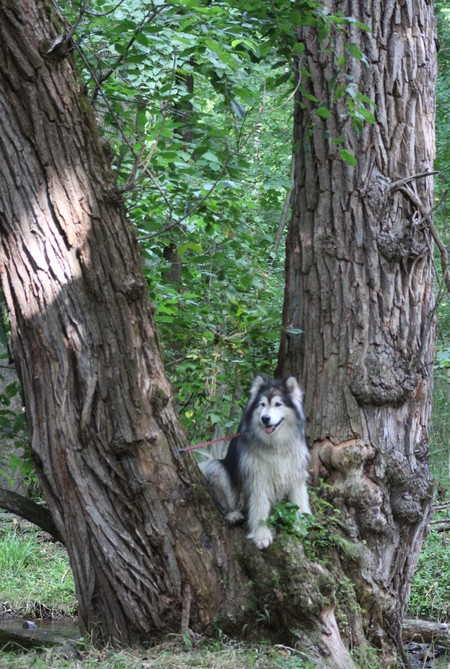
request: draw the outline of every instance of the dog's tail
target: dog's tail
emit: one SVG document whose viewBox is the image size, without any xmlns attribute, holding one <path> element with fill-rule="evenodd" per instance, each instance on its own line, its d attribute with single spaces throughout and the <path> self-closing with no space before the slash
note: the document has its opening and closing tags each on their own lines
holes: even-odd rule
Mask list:
<svg viewBox="0 0 450 669">
<path fill-rule="evenodd" d="M 206 470 L 210 462 L 214 460 L 220 460 L 224 459 L 228 451 L 229 446 L 229 442 L 225 441 L 221 441 L 213 444 L 209 450 L 201 449 L 197 451 L 198 465 L 203 474 L 206 476 Z"/>
</svg>

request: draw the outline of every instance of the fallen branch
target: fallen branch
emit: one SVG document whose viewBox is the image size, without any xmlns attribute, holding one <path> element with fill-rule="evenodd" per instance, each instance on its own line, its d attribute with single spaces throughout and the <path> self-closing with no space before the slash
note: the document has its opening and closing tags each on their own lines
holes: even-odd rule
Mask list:
<svg viewBox="0 0 450 669">
<path fill-rule="evenodd" d="M 406 642 L 414 641 L 420 643 L 432 643 L 432 642 L 450 647 L 450 624 L 446 623 L 439 623 L 421 620 L 411 619 L 403 619 L 403 640 Z"/>
<path fill-rule="evenodd" d="M 45 507 L 21 495 L 0 487 L 0 508 L 15 514 L 36 525 L 49 534 L 58 541 L 65 543 L 54 522 L 49 510 Z"/>
<path fill-rule="evenodd" d="M 450 507 L 450 502 L 440 502 L 436 504 L 433 504 L 433 511 L 435 512 L 437 511 L 446 509 Z"/>
<path fill-rule="evenodd" d="M 429 525 L 431 530 L 435 531 L 440 532 L 450 531 L 450 522 L 435 520 L 436 521 L 431 521 Z"/>
</svg>

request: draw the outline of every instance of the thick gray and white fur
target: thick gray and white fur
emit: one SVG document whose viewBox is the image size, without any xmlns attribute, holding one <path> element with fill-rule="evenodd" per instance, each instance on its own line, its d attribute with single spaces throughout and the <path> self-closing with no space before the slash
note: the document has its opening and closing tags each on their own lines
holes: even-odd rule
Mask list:
<svg viewBox="0 0 450 669">
<path fill-rule="evenodd" d="M 309 452 L 305 440 L 305 422 L 303 408 L 303 393 L 295 378 L 291 376 L 283 380 L 275 380 L 265 375 L 258 375 L 251 386 L 249 399 L 238 430 L 239 435 L 232 440 L 222 459 L 214 458 L 214 452 L 199 465 L 207 480 L 215 502 L 226 518 L 232 524 L 242 521 L 247 514 L 248 536 L 260 550 L 267 547 L 273 542 L 273 535 L 268 523 L 269 514 L 275 503 L 282 500 L 289 501 L 297 505 L 302 513 L 311 513 L 307 488 Z"/>
</svg>

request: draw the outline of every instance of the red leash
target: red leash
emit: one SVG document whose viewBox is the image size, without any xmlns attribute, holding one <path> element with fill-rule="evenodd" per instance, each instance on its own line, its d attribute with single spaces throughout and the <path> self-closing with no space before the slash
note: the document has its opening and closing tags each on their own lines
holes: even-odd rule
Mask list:
<svg viewBox="0 0 450 669">
<path fill-rule="evenodd" d="M 234 434 L 219 438 L 209 441 L 200 443 L 189 447 L 178 449 L 178 452 L 189 452 L 200 448 L 209 446 L 215 443 L 220 442 L 226 440 L 230 440 L 243 434 L 239 432 Z"/>
</svg>

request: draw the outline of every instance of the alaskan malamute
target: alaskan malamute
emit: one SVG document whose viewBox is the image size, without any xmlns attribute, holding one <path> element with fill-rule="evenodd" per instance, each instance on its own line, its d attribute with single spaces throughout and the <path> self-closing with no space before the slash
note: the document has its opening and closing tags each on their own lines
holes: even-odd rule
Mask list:
<svg viewBox="0 0 450 669">
<path fill-rule="evenodd" d="M 207 480 L 216 504 L 231 524 L 241 521 L 246 512 L 249 532 L 247 536 L 260 550 L 268 547 L 274 540 L 267 520 L 273 506 L 277 501 L 286 500 L 296 504 L 302 513 L 311 513 L 307 489 L 309 451 L 305 442 L 303 402 L 303 394 L 295 378 L 291 376 L 282 381 L 273 379 L 265 375 L 258 375 L 251 386 L 249 399 L 238 430 L 239 434 L 231 441 L 225 456 L 221 459 L 213 459 L 213 454 L 199 465 Z"/>
</svg>

